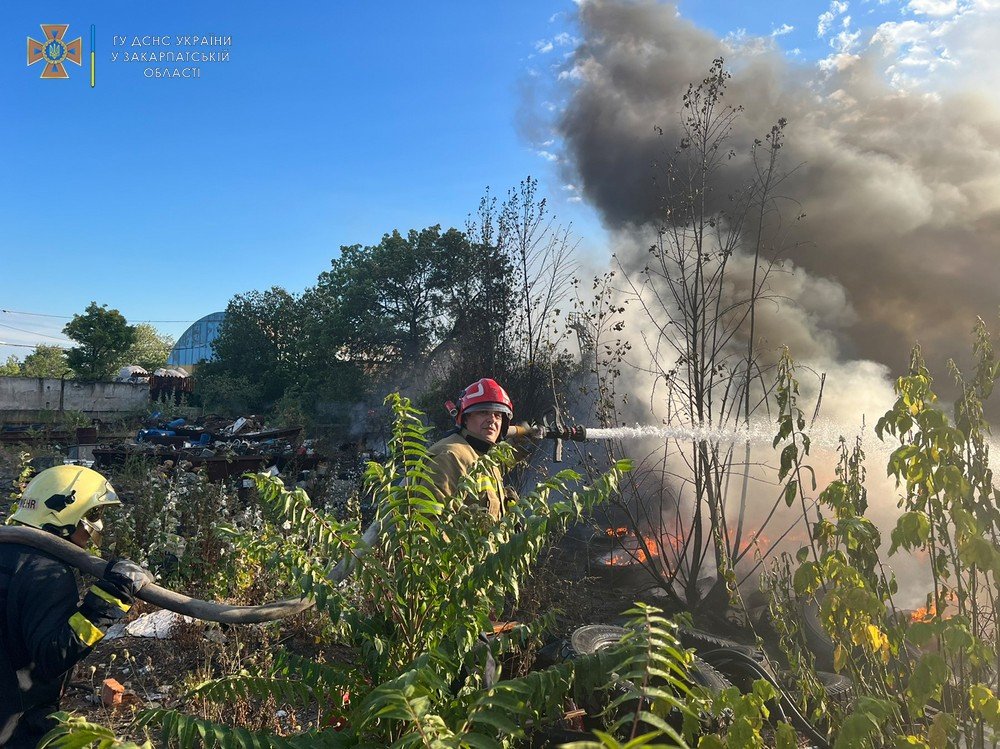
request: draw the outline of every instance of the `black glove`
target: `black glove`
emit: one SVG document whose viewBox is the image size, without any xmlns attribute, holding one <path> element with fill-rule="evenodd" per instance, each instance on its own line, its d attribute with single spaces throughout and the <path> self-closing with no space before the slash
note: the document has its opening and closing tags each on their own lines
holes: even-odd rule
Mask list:
<svg viewBox="0 0 1000 749">
<path fill-rule="evenodd" d="M 125 559 L 112 559 L 108 564 L 104 572 L 103 577 L 97 584 L 126 603 L 132 603 L 138 592 L 151 580 L 151 576 L 141 567 L 132 561 Z"/>
</svg>

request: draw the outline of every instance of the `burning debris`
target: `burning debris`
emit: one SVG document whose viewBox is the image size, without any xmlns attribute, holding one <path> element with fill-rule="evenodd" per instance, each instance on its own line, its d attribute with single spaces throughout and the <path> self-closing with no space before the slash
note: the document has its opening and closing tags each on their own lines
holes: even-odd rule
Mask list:
<svg viewBox="0 0 1000 749">
<path fill-rule="evenodd" d="M 628 527 L 605 528 L 605 536 L 613 542 L 618 548 L 614 548 L 598 557 L 596 562 L 599 566 L 610 567 L 626 567 L 646 563 L 649 559 L 660 556 L 660 546 L 655 538 L 643 535 L 636 535 Z"/>
<path fill-rule="evenodd" d="M 605 548 L 611 544 L 611 549 L 600 553 L 593 562 L 600 567 L 630 567 L 644 564 L 665 554 L 680 554 L 683 550 L 682 540 L 675 536 L 666 535 L 658 537 L 648 532 L 636 534 L 631 528 L 624 526 L 604 528 L 600 546 Z M 766 535 L 754 532 L 747 538 L 741 540 L 738 555 L 738 561 L 749 555 L 758 554 L 762 557 L 771 548 L 771 542 Z"/>
</svg>

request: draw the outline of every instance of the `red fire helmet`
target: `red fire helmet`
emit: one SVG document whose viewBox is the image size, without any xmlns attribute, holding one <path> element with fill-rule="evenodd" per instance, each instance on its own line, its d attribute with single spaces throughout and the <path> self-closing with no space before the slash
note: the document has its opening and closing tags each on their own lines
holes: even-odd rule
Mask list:
<svg viewBox="0 0 1000 749">
<path fill-rule="evenodd" d="M 480 411 L 499 411 L 503 416 L 503 424 L 500 435 L 505 435 L 510 422 L 513 417 L 513 404 L 507 392 L 493 379 L 483 378 L 465 388 L 459 397 L 456 424 L 462 426 L 465 414 Z"/>
</svg>

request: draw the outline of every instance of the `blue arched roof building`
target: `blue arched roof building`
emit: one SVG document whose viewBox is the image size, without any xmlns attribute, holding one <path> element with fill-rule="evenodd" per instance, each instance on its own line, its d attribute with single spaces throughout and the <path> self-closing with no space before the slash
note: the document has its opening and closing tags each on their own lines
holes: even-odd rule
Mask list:
<svg viewBox="0 0 1000 749">
<path fill-rule="evenodd" d="M 168 366 L 190 366 L 195 365 L 204 360 L 211 360 L 214 356 L 211 344 L 218 335 L 219 327 L 225 316 L 225 312 L 217 312 L 205 316 L 192 324 L 179 338 L 172 349 L 167 362 Z"/>
</svg>

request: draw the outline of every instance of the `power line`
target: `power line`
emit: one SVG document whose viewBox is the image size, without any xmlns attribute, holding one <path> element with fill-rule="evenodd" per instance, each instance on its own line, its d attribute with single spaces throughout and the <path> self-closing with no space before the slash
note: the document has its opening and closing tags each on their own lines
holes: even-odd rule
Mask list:
<svg viewBox="0 0 1000 749">
<path fill-rule="evenodd" d="M 0 313 L 1 312 L 8 314 L 18 314 L 34 316 L 55 318 L 64 319 L 71 319 L 70 316 L 56 315 L 39 313 L 25 312 L 14 311 L 5 309 L 0 309 Z"/>
<path fill-rule="evenodd" d="M 0 309 L 0 312 L 8 314 L 15 314 L 42 317 L 61 319 L 71 319 L 76 316 L 60 315 L 20 311 L 16 311 L 5 309 Z M 132 322 L 145 323 L 192 323 L 197 321 L 189 320 L 137 320 Z"/>
<path fill-rule="evenodd" d="M 54 340 L 64 343 L 71 343 L 67 338 L 61 338 L 36 331 L 28 330 L 2 323 L 0 323 L 0 327 L 8 328 L 16 331 Z"/>
<path fill-rule="evenodd" d="M 29 348 L 37 348 L 37 344 L 24 344 L 12 343 L 0 341 L 0 346 L 18 347 Z M 57 348 L 61 350 L 66 350 L 66 347 L 56 346 L 53 345 L 49 348 Z M 49 344 L 40 344 L 42 345 L 49 346 Z"/>
</svg>

